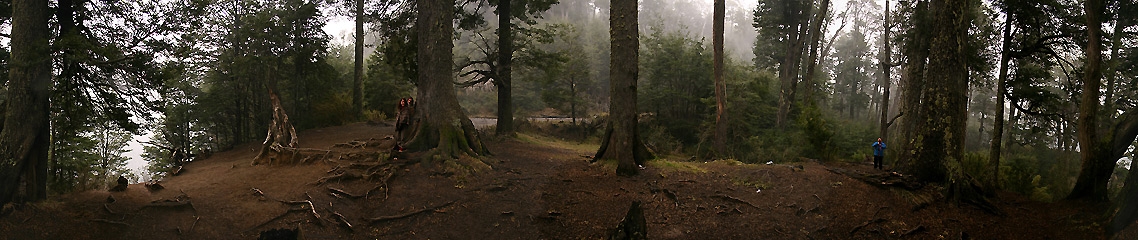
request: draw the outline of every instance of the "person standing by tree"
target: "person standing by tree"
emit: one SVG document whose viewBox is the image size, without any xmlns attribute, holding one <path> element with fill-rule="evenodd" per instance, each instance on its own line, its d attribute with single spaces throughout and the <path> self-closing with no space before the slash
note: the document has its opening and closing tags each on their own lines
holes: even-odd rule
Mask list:
<svg viewBox="0 0 1138 240">
<path fill-rule="evenodd" d="M 882 138 L 878 138 L 877 141 L 872 144 L 873 149 L 874 169 L 883 169 L 883 162 L 884 150 L 886 149 L 886 145 L 883 141 Z"/>
</svg>

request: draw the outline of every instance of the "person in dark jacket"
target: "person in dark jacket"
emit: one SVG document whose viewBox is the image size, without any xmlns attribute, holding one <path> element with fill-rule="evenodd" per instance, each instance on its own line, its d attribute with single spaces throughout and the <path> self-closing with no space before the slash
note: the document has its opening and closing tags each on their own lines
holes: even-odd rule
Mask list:
<svg viewBox="0 0 1138 240">
<path fill-rule="evenodd" d="M 886 145 L 881 138 L 878 138 L 877 141 L 872 144 L 873 149 L 874 169 L 883 169 L 883 162 L 884 150 L 886 149 Z"/>
</svg>

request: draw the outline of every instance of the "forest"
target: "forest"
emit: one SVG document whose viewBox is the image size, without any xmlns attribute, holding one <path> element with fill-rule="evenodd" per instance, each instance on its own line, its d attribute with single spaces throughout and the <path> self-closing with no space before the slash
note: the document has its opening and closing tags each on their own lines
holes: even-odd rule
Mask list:
<svg viewBox="0 0 1138 240">
<path fill-rule="evenodd" d="M 726 161 L 744 166 L 820 164 L 820 169 L 859 168 L 883 185 L 915 185 L 953 207 L 978 209 L 992 216 L 1008 216 L 1007 196 L 1033 202 L 1092 206 L 1094 236 L 1117 237 L 1138 221 L 1138 173 L 1129 171 L 1138 147 L 1138 2 L 1129 0 L 339 0 L 0 0 L 0 207 L 0 218 L 20 211 L 20 206 L 112 188 L 125 177 L 131 184 L 173 181 L 182 169 L 240 152 L 255 152 L 254 165 L 288 158 L 332 162 L 333 148 L 312 147 L 296 136 L 364 122 L 386 132 L 352 140 L 365 149 L 386 135 L 382 149 L 367 153 L 394 169 L 415 163 L 434 163 L 459 184 L 476 182 L 479 171 L 506 171 L 498 159 L 514 159 L 515 143 L 547 138 L 586 149 L 579 151 L 589 163 L 623 178 L 664 175 L 651 168 Z M 130 168 L 129 142 L 141 143 L 146 170 Z M 410 96 L 418 103 L 410 113 L 397 104 Z M 779 184 L 739 181 L 763 191 Z M 866 167 L 877 156 L 884 155 L 883 170 Z M 879 154 L 870 146 L 878 139 L 889 146 Z M 313 197 L 307 196 L 313 215 L 320 219 Z M 736 196 L 722 198 L 760 208 Z M 387 130 L 408 120 L 408 129 Z M 382 179 L 383 190 L 396 172 Z"/>
</svg>

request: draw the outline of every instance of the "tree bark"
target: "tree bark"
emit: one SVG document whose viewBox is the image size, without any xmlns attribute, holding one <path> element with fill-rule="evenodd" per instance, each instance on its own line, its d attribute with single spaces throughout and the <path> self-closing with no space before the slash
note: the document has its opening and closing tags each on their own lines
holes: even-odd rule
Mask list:
<svg viewBox="0 0 1138 240">
<path fill-rule="evenodd" d="M 810 35 L 811 36 L 809 49 L 810 49 L 807 70 L 807 72 L 803 80 L 806 94 L 804 101 L 808 106 L 813 107 L 815 103 L 812 95 L 814 84 L 813 84 L 819 57 L 819 46 L 823 32 L 821 31 L 823 23 L 828 15 L 829 10 L 830 0 L 822 0 L 822 4 L 820 10 L 816 13 L 814 21 L 811 26 Z"/>
<path fill-rule="evenodd" d="M 970 5 L 967 0 L 944 0 L 934 2 L 932 8 L 935 12 L 936 24 L 930 47 L 928 70 L 929 79 L 937 79 L 933 81 L 925 81 L 925 90 L 920 103 L 921 111 L 917 118 L 925 122 L 917 130 L 917 143 L 914 147 L 913 163 L 906 169 L 920 180 L 926 182 L 943 182 L 948 180 L 945 164 L 951 161 L 958 161 L 962 158 L 967 116 L 968 69 L 965 60 L 963 45 L 959 44 L 966 41 L 969 23 L 964 10 Z"/>
<path fill-rule="evenodd" d="M 723 81 L 724 47 L 724 32 L 725 0 L 715 0 L 713 14 L 713 26 L 714 70 L 714 79 L 716 102 L 716 115 L 715 134 L 714 138 L 716 155 L 721 158 L 727 157 L 726 142 L 727 129 L 725 116 L 726 106 L 725 100 L 726 96 L 726 87 Z"/>
<path fill-rule="evenodd" d="M 357 116 L 362 116 L 363 102 L 363 77 L 364 71 L 363 67 L 364 63 L 364 29 L 364 0 L 355 0 L 355 20 L 354 57 L 354 67 L 353 72 L 354 76 L 353 81 L 353 113 Z"/>
<path fill-rule="evenodd" d="M 418 0 L 416 6 L 419 14 L 415 26 L 418 30 L 417 44 L 418 81 L 420 88 L 415 112 L 411 121 L 416 133 L 408 142 L 406 148 L 411 151 L 424 151 L 431 150 L 435 153 L 428 155 L 454 159 L 459 158 L 461 153 L 474 157 L 491 154 L 483 144 L 481 139 L 473 124 L 466 116 L 458 102 L 453 83 L 452 69 L 453 27 L 452 17 L 455 0 Z"/>
<path fill-rule="evenodd" d="M 1009 18 L 1005 23 L 1003 31 L 1002 50 L 998 80 L 997 79 L 996 104 L 996 111 L 994 115 L 994 119 L 992 136 L 990 143 L 989 160 L 992 168 L 992 176 L 989 181 L 989 186 L 994 187 L 999 187 L 999 172 L 1000 161 L 1003 142 L 1004 114 L 1004 110 L 1006 87 L 1006 83 L 1008 76 L 1008 70 L 1010 58 L 1010 39 L 1011 19 Z"/>
<path fill-rule="evenodd" d="M 274 87 L 270 87 L 269 95 L 272 108 L 272 121 L 269 125 L 265 140 L 258 154 L 253 160 L 252 165 L 256 165 L 264 163 L 272 164 L 277 163 L 277 160 L 288 160 L 290 163 L 294 158 L 294 154 L 286 151 L 298 147 L 298 137 L 295 130 L 281 104 L 278 95 L 273 91 Z"/>
<path fill-rule="evenodd" d="M 879 137 L 888 141 L 888 131 L 889 125 L 888 118 L 890 104 L 891 72 L 892 63 L 891 56 L 891 50 L 889 42 L 890 30 L 890 8 L 889 1 L 887 0 L 885 4 L 884 20 L 883 25 L 883 38 L 882 42 L 884 51 L 881 57 L 880 64 L 882 75 L 883 91 L 881 103 L 880 122 L 880 130 Z"/>
<path fill-rule="evenodd" d="M 1138 170 L 1132 161 L 1124 186 L 1118 198 L 1115 202 L 1115 212 L 1108 230 L 1110 234 L 1120 231 L 1138 219 Z M 1109 158 L 1113 162 L 1122 157 L 1127 149 L 1137 140 L 1138 134 L 1138 110 L 1132 109 L 1120 116 L 1120 122 L 1114 127 L 1115 133 L 1111 145 L 1111 154 Z"/>
<path fill-rule="evenodd" d="M 929 44 L 931 40 L 929 27 L 920 26 L 931 26 L 929 3 L 925 1 L 921 1 L 916 4 L 915 14 L 913 15 L 915 26 L 913 30 L 915 34 L 908 39 L 908 43 L 905 47 L 905 53 L 908 57 L 901 80 L 903 82 L 901 90 L 902 101 L 901 105 L 903 114 L 901 129 L 902 137 L 901 146 L 904 150 L 898 158 L 899 162 L 894 164 L 907 169 L 912 163 L 914 148 L 917 144 L 915 135 L 922 122 L 921 114 L 922 110 L 920 106 L 922 96 L 925 92 L 925 79 L 926 65 L 929 54 Z"/>
<path fill-rule="evenodd" d="M 776 127 L 781 128 L 789 121 L 788 118 L 794 104 L 798 81 L 798 77 L 805 40 L 803 36 L 808 30 L 809 17 L 804 17 L 803 10 L 813 8 L 812 2 L 803 6 L 794 6 L 795 1 L 785 1 L 787 11 L 785 16 L 791 18 L 784 21 L 790 26 L 786 42 L 786 54 L 779 64 L 779 77 L 780 81 L 779 102 L 779 106 L 776 118 Z"/>
<path fill-rule="evenodd" d="M 637 129 L 637 100 L 638 58 L 638 13 L 636 0 L 613 0 L 610 5 L 610 34 L 611 38 L 610 77 L 610 115 L 609 125 L 596 155 L 595 159 L 613 159 L 617 161 L 617 175 L 630 176 L 638 173 L 637 165 L 642 164 L 646 160 L 654 158 L 641 141 Z"/>
<path fill-rule="evenodd" d="M 498 67 L 494 83 L 498 89 L 498 98 L 497 100 L 498 108 L 496 128 L 496 134 L 509 136 L 514 134 L 513 123 L 512 84 L 512 57 L 514 50 L 512 25 L 511 22 L 511 0 L 499 0 L 497 8 L 499 20 L 498 38 L 499 54 Z"/>
<path fill-rule="evenodd" d="M 1072 192 L 1068 195 L 1066 199 L 1088 199 L 1094 201 L 1107 201 L 1107 183 L 1114 167 L 1114 163 L 1108 161 L 1102 140 L 1099 133 L 1098 122 L 1100 107 L 1099 96 L 1102 74 L 1100 69 L 1102 58 L 1101 27 L 1102 23 L 1101 16 L 1105 10 L 1103 0 L 1087 0 L 1084 5 L 1086 14 L 1085 19 L 1087 24 L 1088 40 L 1086 51 L 1086 59 L 1077 125 L 1082 167 Z"/>
<path fill-rule="evenodd" d="M 0 133 L 0 206 L 10 202 L 18 193 L 18 186 L 22 177 L 28 184 L 26 190 L 32 200 L 42 199 L 46 191 L 46 184 L 41 184 L 40 178 L 46 179 L 47 147 L 42 144 L 49 142 L 48 119 L 48 102 L 51 92 L 51 64 L 49 40 L 50 31 L 48 27 L 48 0 L 14 0 L 12 4 L 11 59 L 8 88 L 8 96 L 3 129 Z"/>
</svg>

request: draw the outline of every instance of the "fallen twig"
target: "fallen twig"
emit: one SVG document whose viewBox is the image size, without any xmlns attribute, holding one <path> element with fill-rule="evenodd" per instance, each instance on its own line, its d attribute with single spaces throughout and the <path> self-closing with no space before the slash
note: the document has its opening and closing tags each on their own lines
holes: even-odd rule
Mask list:
<svg viewBox="0 0 1138 240">
<path fill-rule="evenodd" d="M 456 201 L 451 201 L 432 207 L 428 207 L 423 209 L 406 213 L 395 215 L 387 216 L 383 216 L 367 219 L 372 223 L 400 219 L 404 218 L 425 212 L 435 210 L 444 207 L 454 203 Z"/>
<path fill-rule="evenodd" d="M 195 217 L 195 221 L 192 223 L 190 227 L 187 231 L 188 232 L 192 231 L 196 225 L 196 224 L 200 219 L 200 217 Z"/>
<path fill-rule="evenodd" d="M 743 203 L 758 209 L 759 207 L 747 201 L 741 199 L 726 195 L 714 195 L 710 197 L 716 198 L 720 198 L 721 199 L 734 201 L 739 203 Z"/>
<path fill-rule="evenodd" d="M 927 228 L 922 225 L 920 225 L 901 234 L 899 237 L 903 237 L 902 238 L 907 236 L 913 234 L 926 230 L 926 229 Z"/>
<path fill-rule="evenodd" d="M 111 210 L 107 204 L 104 204 L 104 208 L 108 213 L 113 214 L 119 214 Z"/>
<path fill-rule="evenodd" d="M 130 224 L 123 222 L 116 221 L 104 219 L 92 219 L 89 221 L 97 222 L 113 224 L 127 226 L 131 226 Z"/>
</svg>

